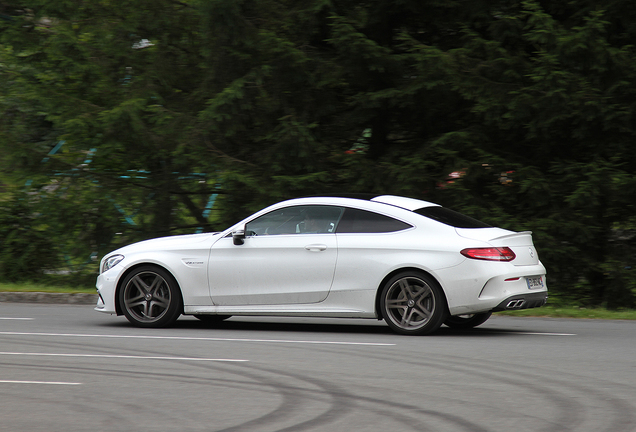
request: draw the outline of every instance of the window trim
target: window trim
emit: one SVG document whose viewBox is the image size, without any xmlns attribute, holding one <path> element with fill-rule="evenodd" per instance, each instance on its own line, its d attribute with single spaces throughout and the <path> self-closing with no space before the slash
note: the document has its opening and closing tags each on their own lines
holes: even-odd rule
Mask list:
<svg viewBox="0 0 636 432">
<path fill-rule="evenodd" d="M 259 219 L 267 216 L 273 213 L 295 208 L 306 208 L 315 207 L 328 208 L 341 211 L 336 221 L 332 232 L 324 231 L 326 232 L 291 232 L 287 233 L 265 234 L 269 236 L 304 235 L 318 235 L 335 234 L 339 224 L 345 212 L 346 207 L 341 205 L 325 204 L 296 204 L 278 208 L 249 220 L 245 224 L 246 237 L 255 237 L 264 236 L 264 234 L 256 235 L 258 234 L 249 234 L 248 225 Z M 283 225 L 288 222 L 287 220 Z M 302 209 L 300 213 L 302 213 Z"/>
</svg>

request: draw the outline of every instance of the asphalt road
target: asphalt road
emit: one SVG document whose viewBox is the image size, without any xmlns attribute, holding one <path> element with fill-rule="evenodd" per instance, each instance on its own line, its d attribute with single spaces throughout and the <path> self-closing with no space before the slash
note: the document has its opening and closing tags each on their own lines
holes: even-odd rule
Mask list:
<svg viewBox="0 0 636 432">
<path fill-rule="evenodd" d="M 124 318 L 99 314 L 87 306 L 0 303 L 0 430 L 5 431 L 359 431 L 516 431 L 602 431 L 621 432 L 636 431 L 636 322 L 496 317 L 474 331 L 455 331 L 444 327 L 432 337 L 409 337 L 393 335 L 382 322 L 315 319 L 234 318 L 212 329 L 194 319 L 181 317 L 175 328 L 154 330 L 131 328 Z"/>
</svg>

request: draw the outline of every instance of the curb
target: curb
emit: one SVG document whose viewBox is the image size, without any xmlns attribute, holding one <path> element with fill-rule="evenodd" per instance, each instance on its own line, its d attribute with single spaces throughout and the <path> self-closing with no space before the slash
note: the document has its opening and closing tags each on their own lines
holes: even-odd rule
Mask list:
<svg viewBox="0 0 636 432">
<path fill-rule="evenodd" d="M 15 303 L 32 303 L 55 304 L 63 304 L 86 305 L 90 304 L 94 305 L 97 303 L 98 295 L 96 294 L 82 293 L 55 293 L 33 292 L 0 292 L 0 302 Z"/>
</svg>

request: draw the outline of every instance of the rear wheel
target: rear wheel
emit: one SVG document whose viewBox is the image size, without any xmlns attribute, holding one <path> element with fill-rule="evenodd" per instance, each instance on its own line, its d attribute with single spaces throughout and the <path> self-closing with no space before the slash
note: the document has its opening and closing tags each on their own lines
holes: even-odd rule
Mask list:
<svg viewBox="0 0 636 432">
<path fill-rule="evenodd" d="M 485 313 L 473 314 L 452 316 L 448 317 L 444 322 L 445 325 L 451 328 L 460 329 L 464 329 L 473 328 L 478 326 L 482 324 L 488 320 L 492 314 L 492 312 L 487 312 Z"/>
<path fill-rule="evenodd" d="M 404 272 L 396 275 L 389 280 L 383 288 L 380 300 L 381 311 L 384 319 L 392 330 L 400 334 L 413 335 L 423 335 L 432 333 L 440 327 L 446 316 L 446 300 L 443 292 L 438 283 L 431 278 L 419 272 Z"/>
<path fill-rule="evenodd" d="M 182 303 L 180 290 L 175 279 L 165 270 L 156 266 L 142 266 L 127 275 L 123 282 L 119 297 L 121 308 L 127 319 L 133 324 L 140 327 L 165 327 L 174 323 L 181 314 Z"/>
</svg>

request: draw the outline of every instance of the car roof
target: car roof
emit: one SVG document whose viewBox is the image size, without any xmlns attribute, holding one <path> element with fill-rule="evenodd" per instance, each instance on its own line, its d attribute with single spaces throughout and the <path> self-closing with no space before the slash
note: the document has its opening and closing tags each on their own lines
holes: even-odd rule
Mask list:
<svg viewBox="0 0 636 432">
<path fill-rule="evenodd" d="M 395 206 L 403 208 L 412 211 L 425 207 L 440 206 L 437 204 L 426 201 L 410 198 L 398 196 L 388 195 L 382 195 L 374 198 L 370 201 L 378 202 Z"/>
<path fill-rule="evenodd" d="M 411 198 L 389 195 L 365 194 L 323 194 L 319 195 L 309 196 L 282 201 L 265 208 L 249 216 L 240 222 L 228 228 L 227 232 L 231 231 L 244 224 L 271 211 L 289 206 L 300 205 L 324 205 L 349 206 L 393 215 L 397 216 L 396 212 L 404 212 L 401 217 L 408 221 L 407 213 L 411 215 L 416 215 L 415 210 L 427 207 L 441 207 L 440 205 L 425 201 Z M 423 216 L 417 215 L 418 220 Z M 415 223 L 411 221 L 408 223 Z"/>
<path fill-rule="evenodd" d="M 392 195 L 383 195 L 363 193 L 346 193 L 342 194 L 329 194 L 312 196 L 307 198 L 335 198 L 356 199 L 370 201 L 389 205 L 402 208 L 411 211 L 427 207 L 440 206 L 437 204 L 422 200 L 411 198 Z"/>
</svg>

